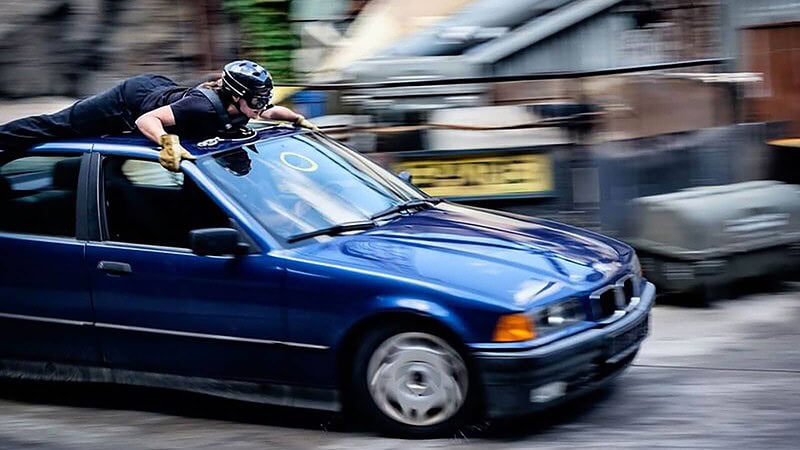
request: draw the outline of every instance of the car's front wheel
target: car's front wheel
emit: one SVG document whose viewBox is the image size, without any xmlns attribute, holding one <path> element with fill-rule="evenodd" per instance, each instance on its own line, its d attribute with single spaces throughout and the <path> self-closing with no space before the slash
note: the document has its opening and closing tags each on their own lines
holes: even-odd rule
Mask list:
<svg viewBox="0 0 800 450">
<path fill-rule="evenodd" d="M 390 434 L 408 437 L 430 437 L 452 432 L 462 424 L 470 411 L 472 395 L 468 367 L 460 353 L 442 337 L 423 331 L 375 330 L 364 339 L 356 355 L 353 376 L 353 389 L 359 409 L 381 429 Z"/>
</svg>

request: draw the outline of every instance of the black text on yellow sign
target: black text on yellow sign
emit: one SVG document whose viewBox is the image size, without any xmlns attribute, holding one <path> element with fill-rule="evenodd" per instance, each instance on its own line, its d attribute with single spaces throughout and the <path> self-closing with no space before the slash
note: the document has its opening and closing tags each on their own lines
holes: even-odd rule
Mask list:
<svg viewBox="0 0 800 450">
<path fill-rule="evenodd" d="M 412 174 L 414 184 L 431 196 L 444 197 L 482 197 L 535 194 L 553 191 L 553 171 L 551 157 L 546 154 L 520 154 L 518 155 L 497 155 L 473 157 L 445 158 L 432 157 L 423 159 L 398 161 L 392 166 L 396 172 L 407 171 Z"/>
</svg>

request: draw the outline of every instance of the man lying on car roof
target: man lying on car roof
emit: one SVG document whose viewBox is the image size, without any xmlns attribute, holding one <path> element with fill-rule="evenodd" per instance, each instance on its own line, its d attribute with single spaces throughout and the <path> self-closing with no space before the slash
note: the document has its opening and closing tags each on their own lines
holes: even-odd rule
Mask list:
<svg viewBox="0 0 800 450">
<path fill-rule="evenodd" d="M 149 74 L 136 76 L 126 80 L 109 90 L 78 102 L 59 112 L 19 119 L 0 126 L 0 149 L 8 151 L 22 151 L 47 140 L 99 136 L 137 130 L 163 147 L 160 161 L 167 169 L 179 171 L 180 160 L 195 158 L 181 146 L 176 135 L 201 139 L 236 131 L 246 124 L 249 119 L 285 120 L 305 128 L 316 129 L 314 125 L 303 117 L 287 108 L 271 105 L 273 82 L 268 71 L 252 61 L 240 60 L 225 65 L 221 78 L 192 88 L 182 87 L 164 76 Z"/>
</svg>

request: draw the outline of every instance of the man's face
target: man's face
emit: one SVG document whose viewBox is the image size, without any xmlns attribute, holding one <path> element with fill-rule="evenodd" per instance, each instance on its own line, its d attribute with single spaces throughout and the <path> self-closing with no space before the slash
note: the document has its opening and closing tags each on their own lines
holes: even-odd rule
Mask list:
<svg viewBox="0 0 800 450">
<path fill-rule="evenodd" d="M 248 104 L 242 97 L 238 99 L 239 110 L 249 118 L 254 119 L 258 118 L 260 114 L 264 109 L 259 110 L 255 110 L 251 108 Z"/>
</svg>

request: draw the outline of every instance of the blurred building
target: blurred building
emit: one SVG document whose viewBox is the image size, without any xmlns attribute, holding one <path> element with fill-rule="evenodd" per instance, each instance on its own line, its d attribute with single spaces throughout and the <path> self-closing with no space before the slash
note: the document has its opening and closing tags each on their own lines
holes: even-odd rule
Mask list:
<svg viewBox="0 0 800 450">
<path fill-rule="evenodd" d="M 317 69 L 317 65 L 324 58 L 330 47 L 340 40 L 355 16 L 361 9 L 354 10 L 350 0 L 293 0 L 290 6 L 290 17 L 293 30 L 300 38 L 300 47 L 294 55 L 295 71 L 302 73 L 310 73 Z"/>
<path fill-rule="evenodd" d="M 4 63 L 0 68 L 0 97 L 23 97 L 47 95 L 80 96 L 89 95 L 130 75 L 147 72 L 161 73 L 180 80 L 188 80 L 210 70 L 215 70 L 238 53 L 239 38 L 238 27 L 222 10 L 222 0 L 178 1 L 172 0 L 5 0 L 0 3 L 0 54 Z"/>
<path fill-rule="evenodd" d="M 395 8 L 396 20 L 427 24 L 339 67 L 335 75 L 325 72 L 325 81 L 375 82 L 570 73 L 712 58 L 730 58 L 730 62 L 720 68 L 700 67 L 677 74 L 648 72 L 639 78 L 560 80 L 514 83 L 357 90 L 344 93 L 344 104 L 359 113 L 376 117 L 379 122 L 415 124 L 431 120 L 442 109 L 580 101 L 611 103 L 637 112 L 637 117 L 616 118 L 615 124 L 638 126 L 640 131 L 623 130 L 617 137 L 648 135 L 681 130 L 693 124 L 698 128 L 722 125 L 733 121 L 789 121 L 793 133 L 800 132 L 800 39 L 800 3 L 790 0 L 551 0 L 474 0 L 454 4 L 445 17 L 422 17 L 411 8 Z M 356 53 L 331 34 L 318 33 L 319 41 L 329 45 L 317 47 L 305 69 L 310 71 L 329 53 Z M 349 39 L 358 42 L 380 42 L 392 27 L 363 26 L 364 36 Z M 750 73 L 754 76 L 709 78 L 703 75 L 719 71 Z M 374 0 L 369 6 L 383 5 L 389 15 L 393 0 Z M 382 16 L 372 21 L 378 24 L 393 23 Z M 342 12 L 350 2 L 343 0 L 338 3 Z M 424 145 L 418 139 L 408 145 Z M 668 114 L 676 109 L 687 114 Z M 345 34 L 340 26 L 338 39 Z M 690 72 L 700 72 L 693 79 Z"/>
<path fill-rule="evenodd" d="M 720 39 L 719 2 L 715 0 L 698 1 L 686 0 L 649 1 L 633 0 L 522 0 L 511 2 L 500 0 L 475 0 L 452 16 L 383 50 L 377 55 L 348 70 L 346 74 L 359 79 L 380 76 L 381 72 L 396 76 L 400 65 L 408 66 L 415 74 L 422 75 L 426 72 L 436 75 L 443 61 L 458 65 L 467 74 L 479 73 L 483 75 L 518 75 L 535 73 L 583 71 L 670 61 L 715 57 L 720 55 Z"/>
<path fill-rule="evenodd" d="M 605 127 L 611 138 L 627 138 L 728 124 L 733 120 L 729 88 L 717 84 L 662 73 L 626 79 L 558 77 L 559 72 L 570 74 L 682 61 L 722 57 L 722 7 L 718 0 L 514 0 L 477 0 L 453 2 L 444 17 L 432 17 L 431 11 L 410 9 L 403 0 L 374 0 L 358 19 L 364 25 L 357 31 L 348 30 L 352 42 L 380 42 L 386 40 L 387 28 L 377 25 L 403 21 L 427 24 L 345 64 L 339 64 L 336 72 L 325 71 L 323 79 L 365 83 L 372 82 L 503 77 L 553 74 L 550 80 L 494 83 L 495 82 L 349 90 L 341 93 L 342 104 L 356 113 L 369 116 L 379 123 L 414 125 L 428 123 L 493 127 L 524 124 L 561 115 L 591 113 L 611 105 L 624 113 L 613 116 Z M 563 130 L 519 130 L 503 133 L 508 139 L 498 139 L 499 132 L 486 133 L 485 139 L 476 139 L 480 133 L 449 131 L 413 131 L 376 140 L 378 149 L 465 148 L 492 142 L 499 146 L 515 146 L 522 142 L 552 144 L 584 139 L 587 128 L 585 118 Z M 327 60 L 336 60 L 337 53 L 357 53 L 338 41 Z M 668 115 L 675 109 L 685 109 L 692 114 Z"/>
</svg>

